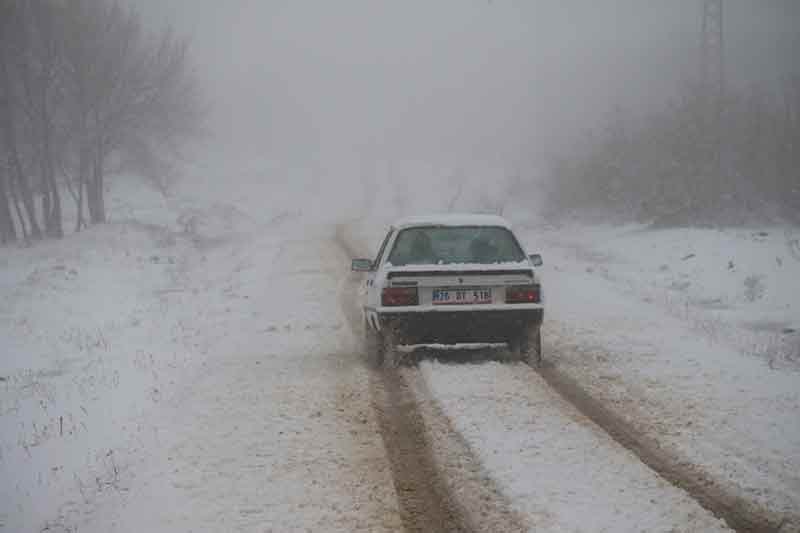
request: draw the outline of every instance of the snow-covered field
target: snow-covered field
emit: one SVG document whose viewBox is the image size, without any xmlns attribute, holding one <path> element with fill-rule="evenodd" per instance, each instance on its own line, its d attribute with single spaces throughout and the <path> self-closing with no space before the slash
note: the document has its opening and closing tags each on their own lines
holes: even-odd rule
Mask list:
<svg viewBox="0 0 800 533">
<path fill-rule="evenodd" d="M 117 452 L 143 436 L 144 429 L 128 423 L 170 392 L 170 384 L 198 354 L 193 343 L 194 329 L 185 310 L 173 309 L 165 298 L 186 267 L 182 259 L 187 247 L 167 230 L 142 222 L 107 224 L 60 242 L 48 242 L 28 249 L 4 250 L 2 259 L 0 329 L 2 344 L 0 403 L 0 522 L 10 531 L 24 531 L 39 526 L 55 513 L 55 502 L 67 499 L 90 500 L 98 493 L 116 488 L 125 459 Z M 143 207 L 154 198 L 142 197 Z"/>
<path fill-rule="evenodd" d="M 545 253 L 544 273 L 548 298 L 547 342 L 552 360 L 589 390 L 685 461 L 709 473 L 723 489 L 735 491 L 773 511 L 796 513 L 800 506 L 800 331 L 798 302 L 800 297 L 800 259 L 793 231 L 782 227 L 728 230 L 689 229 L 652 231 L 641 227 L 566 227 L 525 231 L 529 244 Z"/>
<path fill-rule="evenodd" d="M 800 364 L 800 315 L 797 302 L 800 298 L 800 284 L 796 282 L 800 268 L 800 230 L 786 227 L 715 230 L 696 229 L 651 230 L 637 226 L 621 228 L 593 227 L 566 228 L 544 232 L 532 232 L 531 237 L 535 243 L 554 248 L 559 263 L 570 262 L 581 266 L 585 272 L 625 289 L 628 295 L 660 308 L 671 316 L 690 324 L 695 332 L 715 343 L 721 343 L 747 354 L 762 358 L 772 367 L 799 368 Z"/>
</svg>

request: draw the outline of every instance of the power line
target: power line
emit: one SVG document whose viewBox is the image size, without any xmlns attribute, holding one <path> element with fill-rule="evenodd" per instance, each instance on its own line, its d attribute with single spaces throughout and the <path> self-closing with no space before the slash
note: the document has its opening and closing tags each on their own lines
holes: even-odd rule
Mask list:
<svg viewBox="0 0 800 533">
<path fill-rule="evenodd" d="M 724 182 L 723 147 L 723 110 L 725 94 L 724 53 L 723 14 L 723 0 L 702 0 L 702 39 L 701 62 L 701 79 L 705 112 L 705 128 L 708 145 L 712 157 L 710 172 L 712 180 L 719 189 Z"/>
</svg>

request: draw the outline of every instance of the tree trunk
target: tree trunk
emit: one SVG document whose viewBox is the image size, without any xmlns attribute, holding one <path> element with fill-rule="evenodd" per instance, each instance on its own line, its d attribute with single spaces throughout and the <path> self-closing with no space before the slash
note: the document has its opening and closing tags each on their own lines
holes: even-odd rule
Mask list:
<svg viewBox="0 0 800 533">
<path fill-rule="evenodd" d="M 90 177 L 86 184 L 87 201 L 87 205 L 90 221 L 91 223 L 95 223 L 99 222 L 98 217 L 98 194 L 94 177 Z"/>
<path fill-rule="evenodd" d="M 93 170 L 91 179 L 87 185 L 87 199 L 91 222 L 94 223 L 102 223 L 106 222 L 103 185 L 104 178 L 103 173 L 103 167 L 104 159 L 102 147 L 98 147 L 97 151 L 93 160 Z"/>
<path fill-rule="evenodd" d="M 42 238 L 42 233 L 37 220 L 36 211 L 33 194 L 26 178 L 23 176 L 21 166 L 15 153 L 11 157 L 12 187 L 15 187 L 21 197 L 22 204 L 27 220 L 27 224 L 30 229 L 29 233 L 30 237 L 37 240 Z"/>
<path fill-rule="evenodd" d="M 90 148 L 87 133 L 86 122 L 85 118 L 86 114 L 83 110 L 80 126 L 81 131 L 80 136 L 79 152 L 77 193 L 75 194 L 76 210 L 77 214 L 75 231 L 80 232 L 86 225 L 83 206 L 84 202 L 84 192 L 88 170 L 90 153 Z M 85 109 L 85 105 L 81 104 L 81 110 Z M 81 96 L 81 103 L 85 99 Z"/>
<path fill-rule="evenodd" d="M 4 244 L 15 241 L 17 237 L 14 223 L 10 207 L 10 202 L 11 198 L 8 191 L 7 176 L 5 173 L 0 173 L 0 243 Z"/>
<path fill-rule="evenodd" d="M 46 191 L 45 196 L 49 196 L 50 200 L 50 207 L 49 216 L 47 224 L 48 235 L 57 238 L 63 238 L 64 234 L 63 229 L 61 199 L 60 194 L 56 180 L 50 144 L 50 134 L 48 131 L 45 135 L 45 155 L 44 159 L 45 171 L 45 185 Z"/>
<path fill-rule="evenodd" d="M 16 170 L 13 175 L 16 179 L 16 185 L 22 199 L 22 203 L 27 219 L 28 225 L 30 229 L 29 234 L 32 238 L 37 240 L 42 238 L 42 233 L 37 220 L 35 205 L 32 192 L 27 181 L 21 171 L 21 166 L 18 159 L 14 156 L 15 167 L 12 171 Z"/>
<path fill-rule="evenodd" d="M 47 233 L 50 237 L 63 238 L 62 213 L 60 195 L 55 177 L 55 168 L 52 150 L 52 131 L 53 127 L 48 105 L 46 88 L 43 86 L 40 90 L 40 115 L 42 152 L 41 160 L 44 201 L 46 199 L 47 209 L 45 213 L 45 225 Z"/>
<path fill-rule="evenodd" d="M 77 218 L 75 231 L 79 232 L 87 225 L 84 218 L 83 203 L 84 205 L 83 197 L 85 178 L 87 170 L 87 151 L 83 143 L 80 150 L 79 158 L 78 187 L 76 202 Z"/>
<path fill-rule="evenodd" d="M 10 177 L 9 183 L 12 190 L 15 184 L 22 198 L 22 202 L 26 212 L 31 237 L 35 239 L 41 238 L 41 231 L 37 222 L 35 206 L 32 193 L 28 183 L 23 174 L 16 143 L 15 120 L 11 103 L 11 89 L 5 55 L 0 46 L 0 83 L 6 98 L 0 102 L 0 121 L 2 125 L 6 150 L 9 160 Z"/>
<path fill-rule="evenodd" d="M 42 195 L 41 200 L 41 208 L 45 234 L 50 235 L 51 219 L 51 202 L 49 186 L 47 179 L 44 175 L 44 171 L 42 171 L 43 175 L 41 177 L 41 191 Z"/>
<path fill-rule="evenodd" d="M 13 203 L 19 223 L 22 236 L 23 240 L 27 243 L 29 242 L 29 234 L 26 226 L 26 222 L 24 214 L 22 209 L 20 205 L 19 199 L 14 191 L 13 185 L 12 183 L 9 190 Z"/>
<path fill-rule="evenodd" d="M 49 232 L 52 237 L 61 238 L 64 236 L 62 219 L 62 210 L 60 193 L 53 172 L 48 177 L 49 181 L 49 185 L 52 202 L 51 217 Z"/>
</svg>

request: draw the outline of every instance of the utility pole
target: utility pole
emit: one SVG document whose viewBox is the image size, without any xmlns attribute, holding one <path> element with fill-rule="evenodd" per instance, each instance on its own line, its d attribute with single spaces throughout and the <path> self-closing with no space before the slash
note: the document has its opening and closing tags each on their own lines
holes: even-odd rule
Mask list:
<svg viewBox="0 0 800 533">
<path fill-rule="evenodd" d="M 716 186 L 717 192 L 721 192 L 723 177 L 723 134 L 722 122 L 725 91 L 724 56 L 723 21 L 723 0 L 701 0 L 703 5 L 702 22 L 701 78 L 703 86 L 705 111 L 705 128 L 713 163 L 710 170 L 713 174 L 711 178 Z"/>
<path fill-rule="evenodd" d="M 723 0 L 703 0 L 702 35 L 702 81 L 710 97 L 721 100 L 724 94 L 725 85 L 724 70 L 723 12 Z"/>
</svg>

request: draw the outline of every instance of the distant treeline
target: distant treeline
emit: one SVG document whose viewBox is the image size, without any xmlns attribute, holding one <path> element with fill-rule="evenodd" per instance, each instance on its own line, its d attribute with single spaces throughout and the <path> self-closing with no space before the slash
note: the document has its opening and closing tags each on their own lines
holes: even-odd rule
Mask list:
<svg viewBox="0 0 800 533">
<path fill-rule="evenodd" d="M 105 222 L 104 181 L 112 156 L 123 154 L 141 159 L 153 158 L 155 147 L 170 145 L 197 131 L 201 117 L 198 90 L 190 65 L 187 42 L 176 37 L 169 28 L 154 36 L 144 30 L 138 13 L 108 0 L 0 0 L 0 242 L 64 236 L 63 195 L 66 191 L 76 205 L 75 232 L 89 224 Z"/>
<path fill-rule="evenodd" d="M 641 121 L 628 120 L 620 108 L 610 113 L 603 130 L 589 134 L 570 148 L 569 153 L 555 159 L 550 167 L 550 203 L 554 213 L 593 213 L 620 221 L 636 221 L 665 226 L 701 225 L 726 225 L 786 221 L 800 223 L 800 76 L 785 78 L 779 90 L 771 92 L 755 89 L 748 92 L 729 91 L 723 100 L 709 98 L 702 86 L 686 87 L 676 101 Z"/>
</svg>

